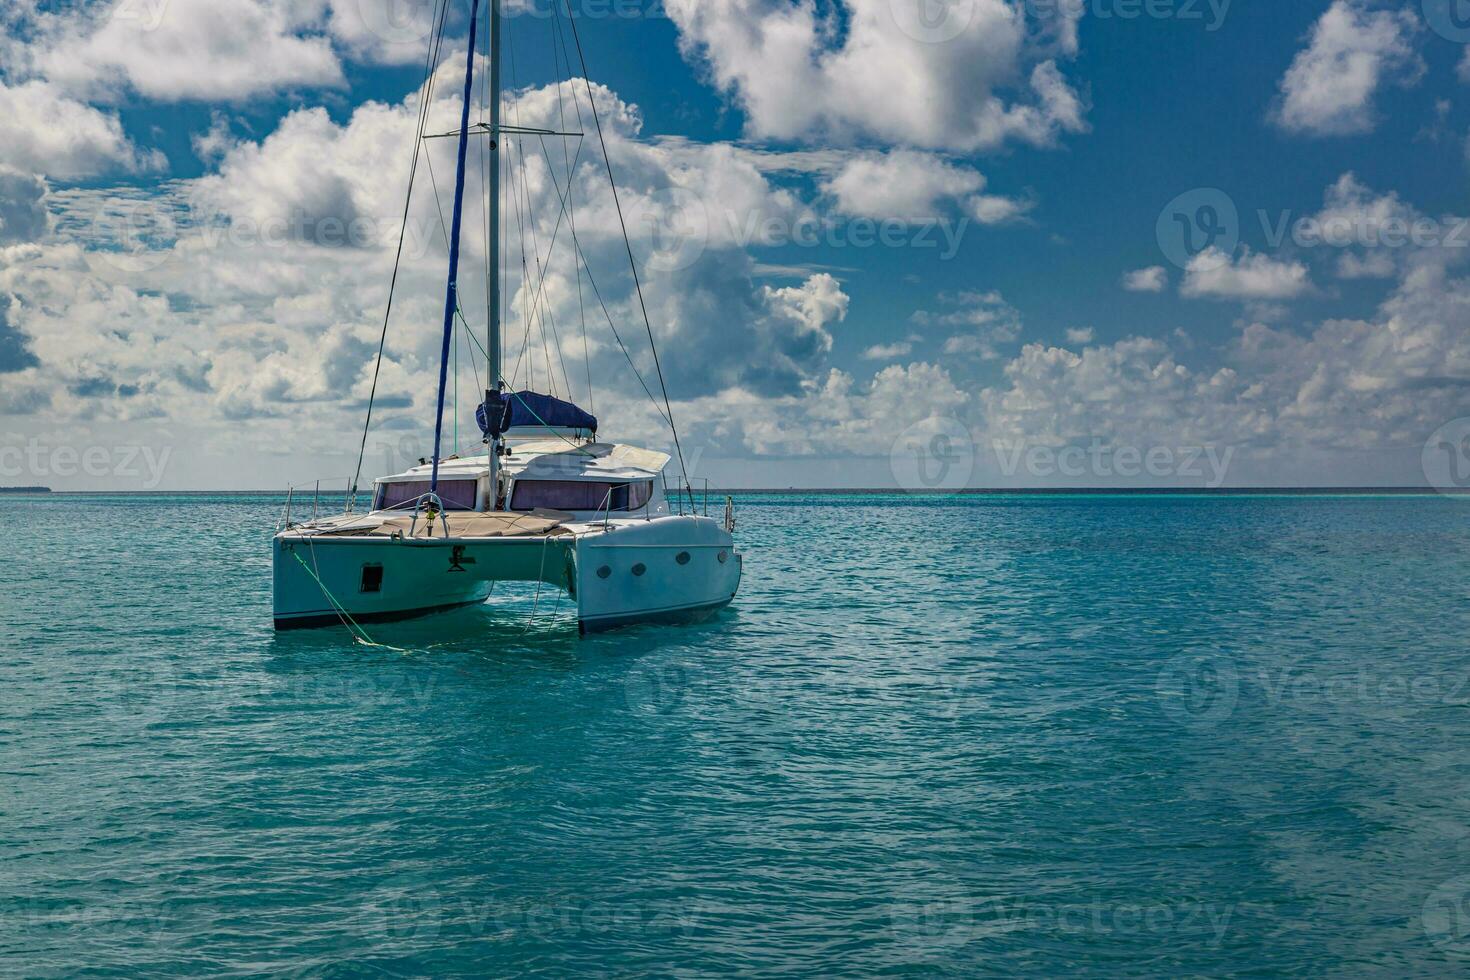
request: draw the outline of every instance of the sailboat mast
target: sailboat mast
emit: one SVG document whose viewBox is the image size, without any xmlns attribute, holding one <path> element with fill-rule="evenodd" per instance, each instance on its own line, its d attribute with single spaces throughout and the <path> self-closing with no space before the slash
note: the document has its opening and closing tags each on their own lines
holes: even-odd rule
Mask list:
<svg viewBox="0 0 1470 980">
<path fill-rule="evenodd" d="M 429 493 L 437 493 L 442 443 L 443 418 L 448 377 L 450 349 L 458 303 L 458 273 L 469 124 L 470 101 L 472 95 L 474 58 L 476 53 L 476 34 L 479 0 L 471 0 L 469 41 L 465 75 L 461 122 L 458 138 L 456 177 L 449 250 L 449 263 L 435 428 L 434 454 Z"/>
<path fill-rule="evenodd" d="M 501 311 L 500 236 L 501 214 L 500 185 L 501 159 L 501 63 L 500 59 L 501 29 L 500 0 L 489 0 L 490 38 L 490 82 L 489 107 L 490 121 L 489 211 L 488 248 L 490 279 L 488 286 L 487 361 L 487 385 L 492 392 L 499 393 L 501 389 Z M 496 430 L 489 435 L 490 509 L 497 509 L 501 434 Z"/>
</svg>

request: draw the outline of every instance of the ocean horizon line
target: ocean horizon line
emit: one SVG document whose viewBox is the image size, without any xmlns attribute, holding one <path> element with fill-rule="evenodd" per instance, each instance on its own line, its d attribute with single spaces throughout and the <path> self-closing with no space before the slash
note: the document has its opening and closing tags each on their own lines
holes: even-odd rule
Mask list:
<svg viewBox="0 0 1470 980">
<path fill-rule="evenodd" d="M 915 496 L 984 496 L 1009 495 L 1054 496 L 1087 495 L 1171 496 L 1292 495 L 1422 495 L 1426 496 L 1470 494 L 1470 488 L 1438 488 L 1426 486 L 1295 486 L 1205 487 L 991 487 L 948 489 L 920 489 L 868 487 L 793 487 L 783 488 L 708 488 L 709 495 L 760 495 L 815 494 L 860 496 L 896 495 Z M 237 488 L 128 490 L 124 489 L 62 490 L 51 488 L 18 488 L 0 487 L 0 494 L 15 496 L 84 496 L 88 495 L 173 496 L 233 495 L 238 496 L 284 496 L 287 491 Z M 323 491 L 322 496 L 346 496 L 345 491 Z M 704 497 L 704 489 L 695 489 L 695 496 Z"/>
</svg>

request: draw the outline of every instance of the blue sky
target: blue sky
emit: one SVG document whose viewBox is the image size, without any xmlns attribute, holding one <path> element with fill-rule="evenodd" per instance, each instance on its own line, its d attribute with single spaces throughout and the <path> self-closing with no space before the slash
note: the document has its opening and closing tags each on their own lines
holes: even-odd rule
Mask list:
<svg viewBox="0 0 1470 980">
<path fill-rule="evenodd" d="M 1453 0 L 1265 2 L 1261 0 L 666 0 L 586 0 L 574 4 L 651 293 L 650 311 L 697 476 L 730 485 L 988 486 L 1422 484 L 1439 480 L 1434 448 L 1470 433 L 1470 289 L 1465 277 L 1470 62 Z M 109 1 L 12 5 L 0 28 L 0 482 L 144 489 L 115 462 L 135 446 L 169 458 L 155 485 L 262 487 L 332 475 L 352 462 L 392 258 L 394 212 L 401 206 L 430 4 L 395 0 Z M 411 259 L 389 341 L 386 400 L 368 469 L 390 467 L 428 441 L 443 250 L 433 242 L 433 188 L 420 184 L 425 247 Z M 667 435 L 604 327 L 581 345 L 575 259 L 566 248 L 513 284 L 527 309 L 539 292 L 568 334 L 539 348 L 559 384 L 579 399 L 587 354 L 608 436 L 661 445 Z M 588 147 L 576 180 L 589 215 L 586 248 L 624 338 L 644 338 L 632 295 Z M 518 110 L 547 112 L 564 70 L 552 60 L 553 21 L 544 0 L 508 21 Z M 468 2 L 454 3 L 435 116 L 452 123 Z M 698 239 L 695 250 L 650 258 L 652 221 Z M 819 231 L 815 247 L 750 241 L 755 229 Z M 372 240 L 322 241 L 324 219 L 372 226 Z M 553 223 L 558 184 L 535 180 L 525 192 Z M 1337 216 L 1346 237 L 1324 244 L 1309 220 Z M 278 242 L 251 233 L 285 217 L 301 220 Z M 450 163 L 446 140 L 431 157 L 442 195 Z M 64 460 L 88 453 L 114 461 L 87 471 Z M 648 373 L 647 339 L 631 356 Z M 854 245 L 880 229 L 888 243 Z M 1229 462 L 1191 468 L 1186 456 Z"/>
</svg>

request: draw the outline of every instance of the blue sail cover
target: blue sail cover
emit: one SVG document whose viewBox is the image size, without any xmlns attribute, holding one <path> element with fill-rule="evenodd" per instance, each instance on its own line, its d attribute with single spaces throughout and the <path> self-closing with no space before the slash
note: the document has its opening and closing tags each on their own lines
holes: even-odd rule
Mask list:
<svg viewBox="0 0 1470 980">
<path fill-rule="evenodd" d="M 501 395 L 507 408 L 501 433 L 510 428 L 528 426 L 546 426 L 556 428 L 583 429 L 596 433 L 599 420 L 574 404 L 550 396 L 529 391 Z M 477 410 L 476 417 L 481 429 L 487 436 L 492 434 L 487 419 L 486 406 L 482 404 Z"/>
</svg>

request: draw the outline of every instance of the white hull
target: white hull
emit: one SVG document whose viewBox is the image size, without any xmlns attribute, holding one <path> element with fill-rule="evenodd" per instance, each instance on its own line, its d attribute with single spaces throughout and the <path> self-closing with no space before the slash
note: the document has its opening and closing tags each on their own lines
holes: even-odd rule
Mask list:
<svg viewBox="0 0 1470 980">
<path fill-rule="evenodd" d="M 323 536 L 309 528 L 296 528 L 277 535 L 274 542 L 274 624 L 280 629 L 340 624 L 346 615 L 358 623 L 407 618 L 485 601 L 495 581 L 540 582 L 566 590 L 576 602 L 580 627 L 587 632 L 639 622 L 696 615 L 728 605 L 739 588 L 742 564 L 731 535 L 715 519 L 672 516 L 569 525 L 567 534 L 534 537 L 454 538 Z"/>
</svg>

